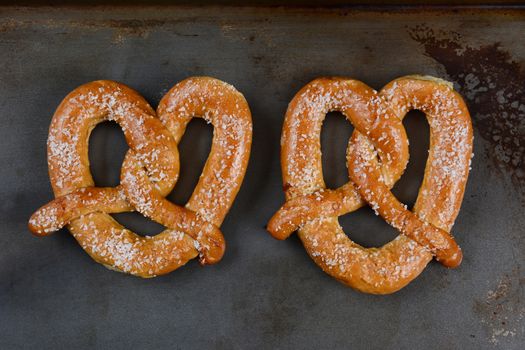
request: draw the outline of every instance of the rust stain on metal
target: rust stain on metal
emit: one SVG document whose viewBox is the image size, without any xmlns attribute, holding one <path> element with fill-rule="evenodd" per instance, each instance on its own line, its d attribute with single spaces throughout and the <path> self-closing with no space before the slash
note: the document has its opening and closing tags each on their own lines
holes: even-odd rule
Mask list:
<svg viewBox="0 0 525 350">
<path fill-rule="evenodd" d="M 176 20 L 140 19 L 116 19 L 94 20 L 59 20 L 49 19 L 27 20 L 16 20 L 12 18 L 8 18 L 0 22 L 0 32 L 7 32 L 39 26 L 51 29 L 55 28 L 66 29 L 74 29 L 91 30 L 114 29 L 113 39 L 113 43 L 122 43 L 128 37 L 147 38 L 151 31 L 158 28 L 163 28 L 177 35 L 182 36 L 195 37 L 199 34 L 191 33 L 185 33 L 174 31 L 173 27 L 181 21 Z M 195 19 L 189 18 L 186 22 L 192 23 Z"/>
<path fill-rule="evenodd" d="M 488 291 L 484 300 L 475 300 L 473 308 L 476 313 L 480 316 L 480 320 L 486 329 L 489 341 L 494 344 L 504 341 L 504 338 L 523 337 L 525 333 L 523 321 L 525 317 L 525 306 L 523 303 L 523 288 L 525 283 L 525 279 L 521 276 L 519 268 L 515 268 L 511 273 L 503 275 L 494 290 Z"/>
<path fill-rule="evenodd" d="M 512 182 L 516 188 L 522 202 L 525 203 L 525 92 L 524 87 L 525 73 L 519 63 L 513 60 L 511 55 L 497 43 L 475 47 L 462 43 L 460 34 L 453 32 L 436 31 L 426 26 L 419 26 L 408 30 L 412 38 L 423 45 L 426 54 L 443 65 L 450 78 L 459 86 L 459 90 L 467 100 L 472 113 L 474 124 L 481 137 L 492 144 L 487 153 L 498 171 L 509 175 Z"/>
<path fill-rule="evenodd" d="M 20 21 L 17 21 L 13 19 L 9 18 L 7 19 L 6 19 L 0 23 L 0 33 L 8 32 L 11 31 L 16 30 L 16 28 L 20 25 Z"/>
</svg>

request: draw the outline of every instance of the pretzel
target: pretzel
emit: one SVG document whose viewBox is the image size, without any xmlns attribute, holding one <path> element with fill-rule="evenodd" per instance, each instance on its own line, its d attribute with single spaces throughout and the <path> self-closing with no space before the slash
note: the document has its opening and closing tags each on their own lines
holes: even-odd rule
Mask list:
<svg viewBox="0 0 525 350">
<path fill-rule="evenodd" d="M 173 87 L 161 100 L 156 113 L 138 93 L 123 84 L 111 81 L 95 81 L 76 88 L 62 102 L 53 116 L 48 137 L 48 163 L 51 182 L 56 199 L 37 210 L 29 220 L 29 228 L 36 236 L 45 236 L 67 225 L 70 231 L 83 248 L 93 259 L 111 269 L 143 277 L 152 277 L 173 271 L 198 255 L 202 264 L 214 264 L 223 257 L 225 241 L 219 228 L 239 190 L 246 169 L 251 147 L 251 116 L 246 100 L 233 86 L 209 77 L 196 77 L 184 80 Z M 195 116 L 200 116 L 215 127 L 211 150 L 198 183 L 190 199 L 184 207 L 173 204 L 164 198 L 175 186 L 179 173 L 179 156 L 177 147 L 189 122 Z M 88 142 L 90 133 L 96 125 L 105 120 L 114 120 L 121 126 L 129 146 L 121 171 L 121 184 L 114 188 L 96 188 L 89 169 Z M 166 227 L 163 232 L 152 237 L 138 235 L 120 225 L 108 214 L 136 210 Z"/>
<path fill-rule="evenodd" d="M 465 103 L 448 82 L 435 78 L 423 76 L 407 76 L 392 81 L 378 93 L 359 81 L 342 78 L 322 78 L 314 80 L 301 89 L 292 100 L 286 113 L 281 142 L 281 159 L 286 202 L 270 220 L 267 229 L 276 239 L 285 239 L 296 230 L 311 258 L 326 272 L 340 281 L 360 291 L 375 294 L 389 294 L 401 289 L 420 274 L 433 256 L 444 266 L 455 267 L 461 263 L 462 251 L 449 233 L 460 208 L 470 167 L 473 137 L 470 117 Z M 430 125 L 430 148 L 424 178 L 412 212 L 389 191 L 405 170 L 408 160 L 408 139 L 401 121 L 410 109 L 419 109 L 425 113 Z M 347 164 L 350 182 L 336 189 L 327 189 L 323 179 L 320 143 L 320 132 L 325 115 L 331 111 L 341 111 L 355 127 L 347 151 Z M 365 248 L 355 243 L 346 236 L 338 222 L 338 216 L 354 211 L 367 203 L 392 226 L 400 232 L 396 239 L 379 248 Z"/>
</svg>

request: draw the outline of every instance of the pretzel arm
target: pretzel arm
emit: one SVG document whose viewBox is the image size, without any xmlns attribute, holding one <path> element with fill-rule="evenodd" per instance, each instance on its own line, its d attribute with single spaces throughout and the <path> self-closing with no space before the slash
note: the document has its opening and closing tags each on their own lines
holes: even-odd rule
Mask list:
<svg viewBox="0 0 525 350">
<path fill-rule="evenodd" d="M 370 163 L 370 158 L 373 154 L 372 149 L 369 148 L 366 153 L 366 142 L 356 144 L 352 144 L 349 148 L 347 155 L 348 162 L 355 165 L 348 168 L 351 179 L 356 185 L 364 199 L 368 202 L 370 206 L 380 214 L 389 224 L 430 251 L 442 264 L 448 267 L 456 267 L 461 263 L 462 257 L 461 250 L 449 233 L 428 223 L 423 221 L 410 211 L 401 203 L 397 199 L 383 182 L 379 168 Z M 360 150 L 357 145 L 362 145 Z"/>
<path fill-rule="evenodd" d="M 317 191 L 311 194 L 294 198 L 286 202 L 274 215 L 270 220 L 267 226 L 267 230 L 271 233 L 274 238 L 283 240 L 287 238 L 295 231 L 301 227 L 307 222 L 319 217 L 340 216 L 358 209 L 364 204 L 354 187 L 351 183 L 348 183 L 335 190 L 326 189 Z"/>
<path fill-rule="evenodd" d="M 121 187 L 113 188 L 106 188 L 89 187 L 77 189 L 68 194 L 59 197 L 38 209 L 31 217 L 29 221 L 29 228 L 36 236 L 44 236 L 60 229 L 75 219 L 88 214 L 96 212 L 117 213 L 132 211 L 133 209 L 127 201 Z"/>
</svg>

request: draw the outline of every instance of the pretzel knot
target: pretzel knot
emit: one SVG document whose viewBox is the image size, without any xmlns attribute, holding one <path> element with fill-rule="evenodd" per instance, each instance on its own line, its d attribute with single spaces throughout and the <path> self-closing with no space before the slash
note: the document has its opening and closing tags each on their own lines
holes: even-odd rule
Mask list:
<svg viewBox="0 0 525 350">
<path fill-rule="evenodd" d="M 156 113 L 138 93 L 122 84 L 111 81 L 95 81 L 79 87 L 70 93 L 62 102 L 55 113 L 49 130 L 48 147 L 49 174 L 56 199 L 37 210 L 28 222 L 30 230 L 41 237 L 67 225 L 75 238 L 92 258 L 112 269 L 144 277 L 151 277 L 172 271 L 199 255 L 201 264 L 214 264 L 222 258 L 225 248 L 224 238 L 219 228 L 239 189 L 247 166 L 251 143 L 251 115 L 244 97 L 229 84 L 207 77 L 188 78 L 177 84 L 162 98 Z M 195 190 L 185 207 L 175 205 L 164 198 L 175 186 L 179 173 L 179 156 L 177 147 L 189 122 L 195 116 L 200 116 L 215 127 L 211 151 Z M 113 120 L 121 126 L 129 146 L 121 170 L 121 184 L 114 188 L 95 187 L 89 168 L 88 141 L 91 130 L 103 120 Z M 124 228 L 108 214 L 135 210 L 168 228 L 161 233 L 152 237 L 138 235 Z"/>
<path fill-rule="evenodd" d="M 399 290 L 419 275 L 433 256 L 446 267 L 457 267 L 462 259 L 462 251 L 449 233 L 459 210 L 464 192 L 472 155 L 472 126 L 466 105 L 449 83 L 432 77 L 408 76 L 392 81 L 378 93 L 359 81 L 340 78 L 322 78 L 314 80 L 299 91 L 289 105 L 283 126 L 281 157 L 284 186 L 287 201 L 269 221 L 268 230 L 275 238 L 284 239 L 296 230 L 310 256 L 326 272 L 349 286 L 367 293 L 386 294 Z M 423 181 L 412 213 L 389 191 L 405 170 L 408 160 L 408 139 L 401 120 L 411 108 L 425 112 L 430 125 L 430 148 Z M 323 121 L 328 111 L 341 111 L 355 127 L 347 149 L 347 164 L 350 181 L 336 190 L 326 189 L 322 174 L 320 134 Z M 380 248 L 365 248 L 352 241 L 346 236 L 338 222 L 337 217 L 353 211 L 367 203 L 392 226 L 401 233 L 397 238 Z"/>
</svg>

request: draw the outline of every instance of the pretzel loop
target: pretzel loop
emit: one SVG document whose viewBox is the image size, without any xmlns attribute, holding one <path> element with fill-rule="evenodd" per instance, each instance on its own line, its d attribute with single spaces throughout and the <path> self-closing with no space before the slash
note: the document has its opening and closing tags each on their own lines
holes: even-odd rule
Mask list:
<svg viewBox="0 0 525 350">
<path fill-rule="evenodd" d="M 296 229 L 308 253 L 323 270 L 344 283 L 363 292 L 382 294 L 395 292 L 418 276 L 434 255 L 444 266 L 455 267 L 461 262 L 461 251 L 449 233 L 462 201 L 472 152 L 472 131 L 469 114 L 461 97 L 447 84 L 438 79 L 418 76 L 409 76 L 395 80 L 378 93 L 358 81 L 340 78 L 320 78 L 306 85 L 294 98 L 288 108 L 283 128 L 281 158 L 285 191 L 287 201 L 270 220 L 267 228 L 274 237 L 284 239 Z M 408 161 L 408 142 L 402 120 L 407 111 L 414 108 L 420 109 L 427 114 L 431 128 L 431 146 L 423 183 L 413 212 L 408 211 L 391 193 L 390 189 L 402 174 Z M 347 160 L 350 182 L 335 190 L 326 189 L 322 173 L 320 142 L 320 132 L 326 113 L 334 110 L 342 112 L 355 127 L 347 151 Z M 365 248 L 352 241 L 346 236 L 338 222 L 337 217 L 357 209 L 367 202 L 374 210 L 401 233 L 397 238 L 380 248 Z"/>
<path fill-rule="evenodd" d="M 239 189 L 247 164 L 251 142 L 251 116 L 246 102 L 241 94 L 228 84 L 212 78 L 198 77 L 188 79 L 174 86 L 159 106 L 159 118 L 144 99 L 132 89 L 113 81 L 96 81 L 77 88 L 67 96 L 58 108 L 51 124 L 48 142 L 48 157 L 50 176 L 56 199 L 39 209 L 30 219 L 29 226 L 36 235 L 45 235 L 66 225 L 80 244 L 94 259 L 110 268 L 144 277 L 149 277 L 170 272 L 198 255 L 202 264 L 212 264 L 220 260 L 224 252 L 225 242 L 219 228 Z M 183 118 L 181 111 L 169 111 L 164 106 L 171 103 L 176 94 L 184 106 L 212 105 L 218 108 L 210 108 L 209 113 L 229 118 L 236 129 L 235 138 L 241 131 L 243 136 L 234 143 L 220 144 L 214 139 L 211 153 L 196 190 L 216 196 L 218 192 L 227 194 L 221 198 L 221 206 L 217 210 L 211 205 L 203 206 L 203 201 L 195 202 L 197 195 L 193 194 L 185 208 L 176 205 L 163 198 L 174 188 L 179 172 L 179 158 L 177 146 L 185 128 L 166 128 L 167 125 L 178 125 Z M 88 141 L 91 130 L 102 120 L 114 120 L 121 126 L 129 146 L 122 168 L 120 185 L 114 188 L 95 188 L 89 168 Z M 107 214 L 136 210 L 167 227 L 165 231 L 153 237 L 141 237 L 123 227 Z M 229 147 L 233 147 L 229 156 L 222 157 L 221 165 L 228 166 L 235 163 L 235 171 L 231 171 L 229 177 L 216 180 L 217 174 L 210 173 L 213 168 L 208 167 L 209 159 L 221 158 L 219 153 L 225 153 Z M 224 102 L 217 107 L 217 100 Z M 210 94 L 210 89 L 214 89 L 215 94 Z M 215 123 L 216 128 L 224 125 Z"/>
</svg>

